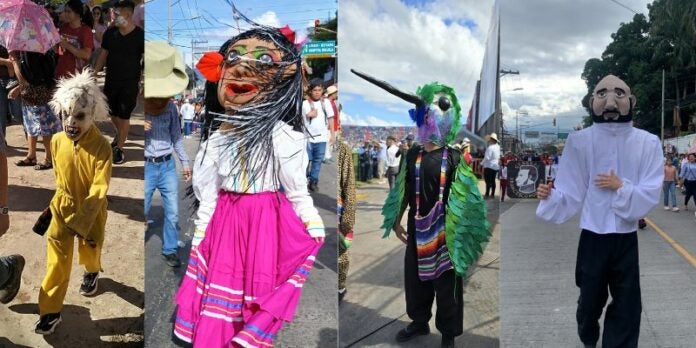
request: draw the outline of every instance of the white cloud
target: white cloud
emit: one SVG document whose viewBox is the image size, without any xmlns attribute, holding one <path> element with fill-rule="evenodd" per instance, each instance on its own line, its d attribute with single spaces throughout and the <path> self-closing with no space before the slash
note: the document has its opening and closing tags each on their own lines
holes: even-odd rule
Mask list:
<svg viewBox="0 0 696 348">
<path fill-rule="evenodd" d="M 271 11 L 267 11 L 258 17 L 254 18 L 253 21 L 259 24 L 265 25 L 273 27 L 281 27 L 280 21 L 275 12 Z"/>
<path fill-rule="evenodd" d="M 387 121 L 372 115 L 366 116 L 361 116 L 359 115 L 353 116 L 343 111 L 341 114 L 341 122 L 342 124 L 358 126 L 371 126 L 390 127 L 413 126 L 410 124 L 392 121 Z"/>
<path fill-rule="evenodd" d="M 491 15 L 492 1 L 477 2 L 477 6 L 463 6 L 452 0 L 441 0 L 417 9 L 409 7 L 397 0 L 388 0 L 376 2 L 364 0 L 341 3 L 339 22 L 340 61 L 339 70 L 342 91 L 358 95 L 377 106 L 385 109 L 394 108 L 404 112 L 411 106 L 351 73 L 351 68 L 364 72 L 386 81 L 407 92 L 415 92 L 417 86 L 437 81 L 454 87 L 462 101 L 463 108 L 467 109 L 480 72 L 485 40 L 476 28 L 472 31 L 468 26 L 461 24 L 459 20 L 480 20 Z M 349 111 L 351 105 L 344 105 Z M 455 17 L 454 13 L 462 14 Z M 448 10 L 455 8 L 459 11 Z"/>
</svg>

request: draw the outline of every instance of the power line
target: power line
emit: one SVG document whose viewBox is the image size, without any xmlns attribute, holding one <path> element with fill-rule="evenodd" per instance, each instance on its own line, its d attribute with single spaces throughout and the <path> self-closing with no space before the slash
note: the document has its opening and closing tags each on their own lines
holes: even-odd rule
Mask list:
<svg viewBox="0 0 696 348">
<path fill-rule="evenodd" d="M 616 0 L 609 0 L 626 9 L 634 13 L 634 14 L 638 14 L 638 12 L 627 6 L 623 4 Z"/>
</svg>

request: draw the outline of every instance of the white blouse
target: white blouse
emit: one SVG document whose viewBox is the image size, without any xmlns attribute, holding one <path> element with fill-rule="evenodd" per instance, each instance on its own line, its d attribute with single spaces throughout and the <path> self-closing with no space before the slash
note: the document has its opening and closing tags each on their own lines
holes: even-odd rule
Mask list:
<svg viewBox="0 0 696 348">
<path fill-rule="evenodd" d="M 559 224 L 568 221 L 582 207 L 580 227 L 599 234 L 616 233 L 629 233 L 637 230 L 638 220 L 646 216 L 658 202 L 664 176 L 663 167 L 663 154 L 659 139 L 655 135 L 632 127 L 632 122 L 626 123 L 600 123 L 572 134 L 567 139 L 554 184 L 554 188 L 546 200 L 541 200 L 536 212 L 539 218 Z M 608 174 L 611 169 L 623 180 L 623 186 L 616 191 L 597 187 L 594 182 L 598 174 Z"/>
<path fill-rule="evenodd" d="M 283 122 L 278 122 L 272 134 L 274 153 L 273 161 L 269 161 L 267 170 L 252 183 L 247 180 L 251 175 L 246 172 L 240 172 L 239 168 L 232 168 L 232 160 L 236 150 L 230 145 L 229 136 L 219 131 L 212 132 L 207 141 L 201 144 L 194 163 L 192 181 L 194 192 L 200 203 L 195 221 L 196 231 L 192 242 L 194 246 L 200 243 L 216 206 L 219 190 L 234 192 L 258 193 L 263 192 L 277 192 L 282 188 L 297 214 L 304 223 L 312 237 L 324 237 L 325 233 L 323 223 L 307 189 L 306 169 L 309 162 L 307 150 L 307 137 L 302 133 L 293 130 L 291 126 Z"/>
</svg>

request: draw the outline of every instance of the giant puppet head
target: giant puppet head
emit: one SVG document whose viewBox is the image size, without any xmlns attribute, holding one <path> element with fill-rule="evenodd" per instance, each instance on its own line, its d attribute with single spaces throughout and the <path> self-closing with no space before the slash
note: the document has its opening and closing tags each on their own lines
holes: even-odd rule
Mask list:
<svg viewBox="0 0 696 348">
<path fill-rule="evenodd" d="M 621 79 L 613 75 L 607 75 L 598 82 L 589 101 L 589 104 L 593 122 L 599 123 L 614 122 L 628 122 L 632 121 L 632 112 L 636 102 L 635 96 L 631 94 L 630 87 Z"/>
<path fill-rule="evenodd" d="M 460 114 L 461 108 L 453 88 L 436 82 L 431 83 L 418 87 L 416 94 L 406 93 L 387 83 L 364 73 L 351 69 L 355 74 L 400 98 L 415 105 L 414 109 L 409 110 L 409 115 L 418 127 L 418 140 L 422 143 L 430 142 L 442 146 L 452 143 L 460 128 Z"/>
<path fill-rule="evenodd" d="M 86 69 L 81 72 L 59 80 L 57 87 L 52 99 L 49 104 L 56 115 L 58 115 L 63 121 L 63 128 L 67 136 L 73 141 L 77 141 L 92 127 L 95 120 L 108 120 L 109 110 L 106 97 L 101 91 L 94 78 L 91 70 Z"/>
<path fill-rule="evenodd" d="M 300 46 L 295 44 L 295 34 L 289 27 L 275 28 L 255 23 L 236 10 L 232 4 L 234 13 L 252 28 L 226 41 L 217 52 L 209 52 L 204 55 L 196 66 L 206 79 L 205 99 L 206 115 L 202 135 L 203 140 L 207 139 L 209 132 L 220 128 L 224 129 L 230 144 L 234 149 L 232 169 L 241 166 L 252 170 L 254 176 L 260 176 L 267 166 L 273 155 L 272 134 L 280 122 L 284 122 L 297 131 L 304 131 L 304 125 L 301 113 L 303 76 L 301 67 Z"/>
</svg>

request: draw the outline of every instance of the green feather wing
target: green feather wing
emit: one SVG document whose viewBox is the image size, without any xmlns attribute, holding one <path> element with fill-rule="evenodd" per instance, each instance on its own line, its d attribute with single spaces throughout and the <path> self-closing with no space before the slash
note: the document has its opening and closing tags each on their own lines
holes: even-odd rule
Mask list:
<svg viewBox="0 0 696 348">
<path fill-rule="evenodd" d="M 385 230 L 382 238 L 387 238 L 389 235 L 397 219 L 402 207 L 404 196 L 405 187 L 406 165 L 407 161 L 404 158 L 401 162 L 398 176 L 392 189 L 389 193 L 382 209 L 382 214 L 384 217 L 383 223 L 381 227 Z"/>
<path fill-rule="evenodd" d="M 490 224 L 487 219 L 486 204 L 478 188 L 477 179 L 468 165 L 462 159 L 456 170 L 449 194 L 445 224 L 446 243 L 454 269 L 457 275 L 464 277 L 469 267 L 477 262 L 485 247 L 491 235 Z"/>
</svg>

